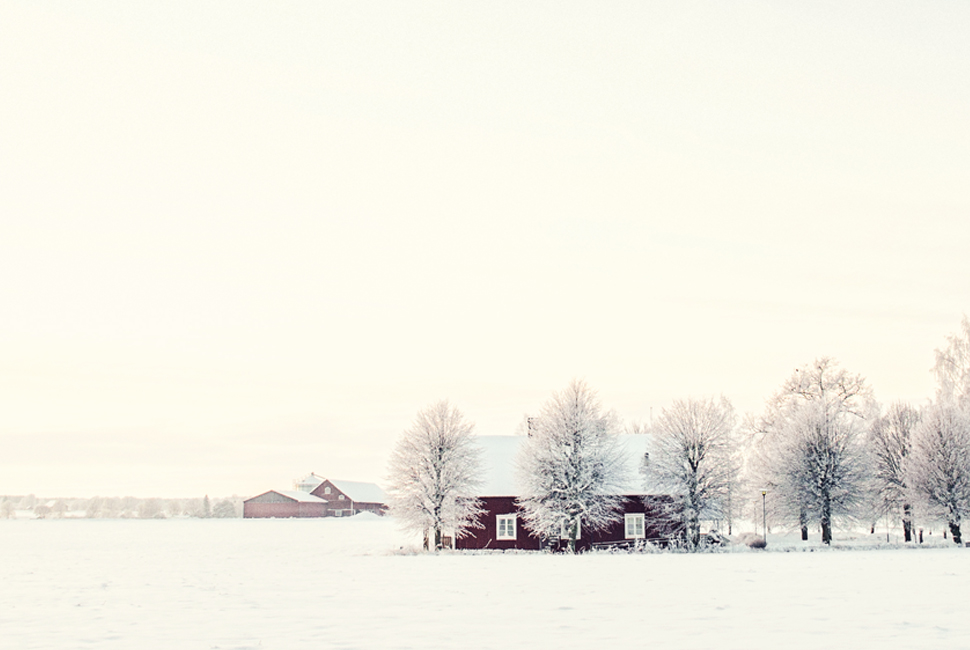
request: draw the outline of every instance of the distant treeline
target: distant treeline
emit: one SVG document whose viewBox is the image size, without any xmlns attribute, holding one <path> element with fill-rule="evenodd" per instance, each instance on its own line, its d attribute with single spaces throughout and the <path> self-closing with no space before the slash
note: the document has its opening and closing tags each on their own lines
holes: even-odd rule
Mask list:
<svg viewBox="0 0 970 650">
<path fill-rule="evenodd" d="M 0 518 L 127 518 L 156 519 L 184 517 L 213 518 L 227 518 L 242 517 L 243 507 L 243 497 L 234 496 L 229 498 L 211 499 L 207 496 L 199 498 L 185 498 L 181 499 L 120 497 L 64 498 L 47 499 L 30 494 L 25 496 L 14 495 L 0 496 Z"/>
</svg>

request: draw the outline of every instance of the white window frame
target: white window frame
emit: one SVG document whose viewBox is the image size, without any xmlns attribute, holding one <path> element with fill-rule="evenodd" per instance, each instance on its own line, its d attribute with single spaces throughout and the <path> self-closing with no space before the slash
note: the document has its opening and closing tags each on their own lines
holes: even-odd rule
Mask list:
<svg viewBox="0 0 970 650">
<path fill-rule="evenodd" d="M 329 487 L 325 487 L 324 490 L 324 494 L 330 495 L 331 493 L 331 488 Z"/>
<path fill-rule="evenodd" d="M 625 539 L 645 539 L 645 513 L 629 513 L 624 515 L 624 527 Z M 633 526 L 633 531 L 631 534 L 631 523 Z"/>
<path fill-rule="evenodd" d="M 345 495 L 341 494 L 338 495 L 338 500 L 345 500 Z"/>
<path fill-rule="evenodd" d="M 517 516 L 514 514 L 504 514 L 500 515 L 496 515 L 496 540 L 515 540 L 517 537 Z M 511 527 L 511 533 L 508 532 Z"/>
<path fill-rule="evenodd" d="M 569 527 L 573 521 L 571 520 L 567 519 L 562 522 L 560 529 L 560 539 L 564 540 L 568 540 L 570 536 L 569 533 Z M 582 525 L 580 521 L 577 527 L 577 534 L 576 538 L 577 540 L 581 539 L 582 531 Z"/>
</svg>

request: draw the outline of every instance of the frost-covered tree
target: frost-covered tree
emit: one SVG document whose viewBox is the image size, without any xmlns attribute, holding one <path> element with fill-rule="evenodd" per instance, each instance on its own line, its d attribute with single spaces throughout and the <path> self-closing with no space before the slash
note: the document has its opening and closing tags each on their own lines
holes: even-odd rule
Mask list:
<svg viewBox="0 0 970 650">
<path fill-rule="evenodd" d="M 796 500 L 800 513 L 804 512 L 807 519 L 817 521 L 821 528 L 822 542 L 829 545 L 832 540 L 832 527 L 834 518 L 852 516 L 866 503 L 868 485 L 867 460 L 863 443 L 862 422 L 839 410 L 839 403 L 834 400 L 821 400 L 801 405 L 786 422 L 779 468 L 779 483 L 786 498 Z"/>
<path fill-rule="evenodd" d="M 819 358 L 812 364 L 796 370 L 769 401 L 764 415 L 752 428 L 754 455 L 751 462 L 752 478 L 770 491 L 774 515 L 799 524 L 803 541 L 808 539 L 808 524 L 815 520 L 822 529 L 823 542 L 830 543 L 833 517 L 848 515 L 865 502 L 866 477 L 855 470 L 866 461 L 862 433 L 868 421 L 877 410 L 872 392 L 863 377 L 846 371 L 830 358 Z"/>
<path fill-rule="evenodd" d="M 945 404 L 932 407 L 913 431 L 912 451 L 909 455 L 909 480 L 917 492 L 924 498 L 931 509 L 944 518 L 956 544 L 962 543 L 961 523 L 970 513 L 970 417 L 965 410 Z"/>
<path fill-rule="evenodd" d="M 936 359 L 933 371 L 937 381 L 937 402 L 942 405 L 952 405 L 970 411 L 970 321 L 965 314 L 962 319 L 960 331 L 947 337 L 947 344 L 944 348 L 935 350 Z"/>
<path fill-rule="evenodd" d="M 217 502 L 213 509 L 213 513 L 212 516 L 216 518 L 233 518 L 237 516 L 235 507 L 232 501 L 228 499 L 224 499 Z"/>
<path fill-rule="evenodd" d="M 458 538 L 466 535 L 469 528 L 480 527 L 481 508 L 477 493 L 482 473 L 480 450 L 474 443 L 473 425 L 465 420 L 461 412 L 446 401 L 441 401 L 419 412 L 412 426 L 404 432 L 391 456 L 388 479 L 389 511 L 402 522 L 405 527 L 423 534 L 426 550 L 432 538 L 435 550 L 442 549 L 442 531 L 451 529 Z"/>
<path fill-rule="evenodd" d="M 901 402 L 891 404 L 886 413 L 872 421 L 869 433 L 869 445 L 874 463 L 873 480 L 875 495 L 883 512 L 901 518 L 905 542 L 912 542 L 913 522 L 913 510 L 910 487 L 907 472 L 907 461 L 912 445 L 912 434 L 920 419 L 920 410 Z"/>
<path fill-rule="evenodd" d="M 625 451 L 618 438 L 619 422 L 614 412 L 603 412 L 595 393 L 580 381 L 574 381 L 563 391 L 555 394 L 543 407 L 538 417 L 532 418 L 531 432 L 517 459 L 517 471 L 522 493 L 517 503 L 523 512 L 524 526 L 542 537 L 559 537 L 564 530 L 569 541 L 569 551 L 574 552 L 581 527 L 590 531 L 601 530 L 617 519 L 622 505 L 622 490 L 628 479 Z"/>
<path fill-rule="evenodd" d="M 177 517 L 182 515 L 184 511 L 182 503 L 179 499 L 173 499 L 168 502 L 166 509 L 167 515 L 170 517 Z"/>
<path fill-rule="evenodd" d="M 158 499 L 154 498 L 150 498 L 141 501 L 138 507 L 138 518 L 152 518 L 163 517 L 161 506 Z"/>
<path fill-rule="evenodd" d="M 648 481 L 670 492 L 676 499 L 675 512 L 683 524 L 689 549 L 696 549 L 700 542 L 700 519 L 720 518 L 726 514 L 730 506 L 731 491 L 737 480 L 739 467 L 739 449 L 735 435 L 736 419 L 733 408 L 728 400 L 720 398 L 679 400 L 663 410 L 654 428 L 655 452 L 643 466 Z"/>
<path fill-rule="evenodd" d="M 95 496 L 87 504 L 85 517 L 90 518 L 96 518 L 102 516 L 102 510 L 104 499 L 99 496 Z"/>
</svg>

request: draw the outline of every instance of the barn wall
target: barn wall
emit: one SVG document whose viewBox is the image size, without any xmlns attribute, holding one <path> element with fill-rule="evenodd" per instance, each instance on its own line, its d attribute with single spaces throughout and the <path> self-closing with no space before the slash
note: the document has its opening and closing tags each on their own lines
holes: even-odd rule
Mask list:
<svg viewBox="0 0 970 650">
<path fill-rule="evenodd" d="M 327 502 L 328 516 L 332 516 L 334 510 L 340 510 L 344 512 L 343 516 L 349 516 L 346 512 L 352 510 L 356 512 L 366 511 L 381 515 L 385 514 L 386 509 L 386 505 L 381 503 L 357 502 L 351 500 L 347 495 L 342 492 L 328 480 L 325 480 L 311 492 L 312 495 L 324 500 Z M 326 488 L 330 488 L 330 494 L 326 494 Z"/>
<path fill-rule="evenodd" d="M 294 501 L 270 503 L 249 501 L 244 502 L 244 518 L 267 518 L 320 517 L 326 516 L 326 503 L 303 503 Z"/>
<path fill-rule="evenodd" d="M 381 503 L 354 502 L 354 509 L 358 512 L 371 512 L 375 514 L 383 516 L 386 512 L 386 505 Z"/>
</svg>

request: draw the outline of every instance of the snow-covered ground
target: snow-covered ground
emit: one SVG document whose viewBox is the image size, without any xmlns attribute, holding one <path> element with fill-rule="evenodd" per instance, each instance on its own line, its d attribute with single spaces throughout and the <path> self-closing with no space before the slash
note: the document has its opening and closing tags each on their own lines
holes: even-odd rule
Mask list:
<svg viewBox="0 0 970 650">
<path fill-rule="evenodd" d="M 970 648 L 970 619 L 966 596 L 970 550 L 956 547 L 802 552 L 733 552 L 714 554 L 590 554 L 572 557 L 541 554 L 411 554 L 397 550 L 408 541 L 389 520 L 363 515 L 350 519 L 282 520 L 62 520 L 0 521 L 0 649 L 130 648 L 134 649 L 351 648 L 771 648 Z"/>
</svg>

